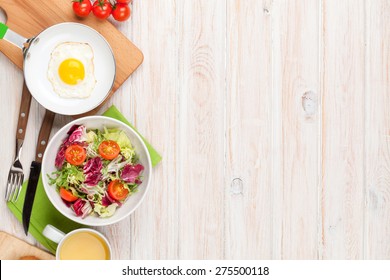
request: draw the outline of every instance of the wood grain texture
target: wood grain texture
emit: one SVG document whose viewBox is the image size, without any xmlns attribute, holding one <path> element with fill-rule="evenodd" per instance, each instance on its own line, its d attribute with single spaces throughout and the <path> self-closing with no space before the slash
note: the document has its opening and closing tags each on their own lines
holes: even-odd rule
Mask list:
<svg viewBox="0 0 390 280">
<path fill-rule="evenodd" d="M 281 126 L 273 129 L 281 129 L 281 163 L 280 168 L 281 184 L 273 186 L 281 189 L 281 199 L 273 202 L 282 206 L 278 209 L 282 212 L 281 229 L 281 247 L 280 258 L 285 259 L 314 259 L 318 257 L 318 186 L 319 179 L 318 168 L 319 138 L 320 121 L 318 108 L 319 96 L 319 76 L 318 72 L 319 62 L 319 2 L 310 0 L 300 1 L 292 1 L 284 0 L 279 2 L 275 16 L 279 22 L 280 44 L 273 46 L 275 55 L 280 57 L 280 66 L 274 77 L 276 83 L 280 84 L 279 90 L 273 94 L 280 94 L 281 106 L 280 114 L 281 120 Z"/>
<path fill-rule="evenodd" d="M 364 143 L 364 94 L 365 86 L 364 81 L 365 75 L 364 18 L 364 0 L 340 1 L 330 0 L 332 1 L 323 1 L 322 44 L 323 52 L 321 69 L 322 81 L 321 89 L 322 101 L 322 182 L 321 187 L 322 197 L 322 259 L 358 259 L 363 258 L 364 204 L 364 163 L 363 159 Z"/>
<path fill-rule="evenodd" d="M 366 132 L 365 136 L 366 144 L 366 159 L 365 164 L 366 168 L 365 172 L 366 176 L 366 199 L 365 258 L 372 259 L 390 259 L 390 245 L 389 241 L 390 229 L 390 145 L 390 140 L 389 136 L 390 130 L 390 45 L 390 1 L 368 1 L 366 5 L 366 42 L 367 46 L 366 61 L 366 97 L 365 101 L 366 107 L 365 121 L 366 125 Z"/>
<path fill-rule="evenodd" d="M 225 159 L 224 148 L 225 138 L 224 130 L 225 78 L 225 66 L 226 2 L 221 0 L 212 1 L 202 0 L 195 1 L 178 1 L 178 36 L 180 44 L 179 49 L 179 79 L 180 83 L 179 94 L 179 128 L 178 141 L 180 166 L 179 175 L 179 221 L 179 253 L 178 257 L 182 259 L 220 259 L 224 258 L 224 207 L 224 163 Z"/>
<path fill-rule="evenodd" d="M 32 97 L 27 87 L 25 82 L 24 81 L 22 89 L 22 93 L 20 107 L 18 116 L 18 120 L 16 132 L 16 139 L 23 140 L 24 140 L 28 121 Z"/>
<path fill-rule="evenodd" d="M 17 260 L 21 258 L 31 256 L 43 260 L 54 260 L 55 256 L 45 251 L 39 249 L 29 244 L 24 241 L 17 238 L 4 232 L 0 232 L 0 260 Z"/>
<path fill-rule="evenodd" d="M 268 11 L 264 11 L 264 3 L 260 1 L 228 1 L 227 12 L 227 87 L 225 116 L 226 120 L 226 139 L 225 208 L 225 232 L 226 238 L 225 247 L 227 259 L 242 259 L 271 258 L 273 247 L 270 241 L 274 239 L 272 232 L 272 210 L 273 205 L 272 196 L 272 120 L 272 69 L 271 16 L 272 11 L 270 3 L 266 3 Z"/>
<path fill-rule="evenodd" d="M 386 259 L 390 258 L 389 153 L 390 25 L 388 0 L 263 0 L 257 1 L 207 0 L 133 0 L 131 20 L 123 23 L 108 20 L 127 38 L 140 48 L 145 56 L 144 62 L 97 113 L 114 104 L 161 153 L 164 159 L 153 171 L 152 186 L 143 203 L 129 218 L 111 226 L 98 228 L 112 244 L 114 259 Z M 5 186 L 6 177 L 13 158 L 14 140 L 23 82 L 22 72 L 4 56 L 0 54 L 0 90 L 2 94 L 0 126 L 1 131 L 9 131 L 1 139 L 0 183 Z M 28 178 L 28 167 L 33 159 L 40 126 L 45 110 L 33 100 L 21 159 Z M 12 215 L 4 203 L 0 203 L 1 218 L 0 229 L 40 247 L 32 237 L 24 235 L 22 226 Z M 52 134 L 72 119 L 66 116 L 56 116 Z M 0 196 L 4 195 L 5 188 L 0 188 Z"/>
</svg>

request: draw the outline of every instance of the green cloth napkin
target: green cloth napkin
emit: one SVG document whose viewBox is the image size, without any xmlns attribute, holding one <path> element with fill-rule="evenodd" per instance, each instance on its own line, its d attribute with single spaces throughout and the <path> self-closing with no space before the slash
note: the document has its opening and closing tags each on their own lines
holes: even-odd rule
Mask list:
<svg viewBox="0 0 390 280">
<path fill-rule="evenodd" d="M 54 254 L 56 250 L 57 244 L 46 238 L 42 233 L 44 227 L 48 224 L 52 225 L 64 232 L 69 232 L 73 230 L 84 226 L 70 220 L 57 211 L 55 207 L 52 205 L 45 192 L 41 178 L 40 178 L 38 183 L 32 211 L 29 229 L 30 234 L 41 244 Z M 27 186 L 27 180 L 23 185 L 20 195 L 16 203 L 8 202 L 7 206 L 20 222 L 22 222 L 22 212 Z M 136 130 L 119 111 L 115 106 L 111 106 L 103 115 L 109 117 L 119 120 L 130 126 L 136 131 Z M 152 163 L 153 166 L 157 165 L 162 159 L 158 152 L 137 132 L 143 140 L 149 151 Z"/>
</svg>

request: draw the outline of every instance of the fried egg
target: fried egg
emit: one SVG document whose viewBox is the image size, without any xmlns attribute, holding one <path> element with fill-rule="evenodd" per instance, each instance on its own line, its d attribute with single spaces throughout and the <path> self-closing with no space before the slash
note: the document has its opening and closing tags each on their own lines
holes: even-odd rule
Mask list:
<svg viewBox="0 0 390 280">
<path fill-rule="evenodd" d="M 94 62 L 93 64 L 94 55 L 93 51 L 89 44 L 85 43 L 71 42 L 60 43 L 53 51 L 49 63 L 47 76 L 53 87 L 53 90 L 60 96 L 64 98 L 88 98 L 94 90 L 96 84 L 96 80 L 94 74 Z"/>
</svg>

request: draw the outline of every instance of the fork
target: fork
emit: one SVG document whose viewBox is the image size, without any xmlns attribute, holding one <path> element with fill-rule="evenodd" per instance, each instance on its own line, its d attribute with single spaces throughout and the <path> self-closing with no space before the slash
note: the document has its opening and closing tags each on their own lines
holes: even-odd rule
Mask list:
<svg viewBox="0 0 390 280">
<path fill-rule="evenodd" d="M 15 158 L 11 166 L 9 171 L 6 189 L 5 198 L 6 201 L 11 201 L 16 202 L 19 196 L 23 182 L 24 178 L 24 174 L 22 165 L 20 161 L 20 157 L 25 136 L 25 132 L 27 125 L 30 108 L 31 100 L 31 95 L 25 83 L 24 82 L 21 101 L 19 113 L 17 129 L 16 136 L 16 149 Z"/>
<path fill-rule="evenodd" d="M 6 193 L 5 197 L 6 201 L 11 201 L 15 202 L 18 198 L 20 193 L 22 183 L 23 183 L 24 178 L 24 174 L 22 165 L 19 159 L 22 149 L 23 144 L 23 140 L 17 139 L 16 142 L 17 142 L 16 147 L 16 156 L 12 165 L 9 171 L 7 183 Z"/>
</svg>

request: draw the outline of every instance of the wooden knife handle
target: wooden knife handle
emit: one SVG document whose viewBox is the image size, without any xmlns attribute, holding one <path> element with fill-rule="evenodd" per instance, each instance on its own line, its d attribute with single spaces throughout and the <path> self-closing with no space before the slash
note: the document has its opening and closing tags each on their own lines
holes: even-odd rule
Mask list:
<svg viewBox="0 0 390 280">
<path fill-rule="evenodd" d="M 19 140 L 24 140 L 27 126 L 30 108 L 32 97 L 27 87 L 25 81 L 23 84 L 22 96 L 21 99 L 17 128 L 16 137 Z"/>
<path fill-rule="evenodd" d="M 52 127 L 54 121 L 55 113 L 52 112 L 48 110 L 46 110 L 45 115 L 42 122 L 38 138 L 37 146 L 36 151 L 36 156 L 35 161 L 40 163 L 42 160 L 44 152 L 48 143 Z"/>
</svg>

